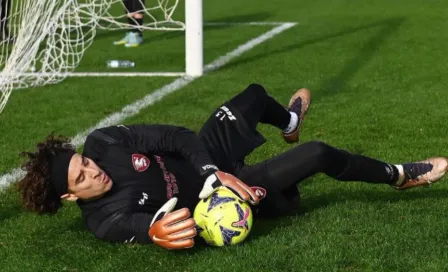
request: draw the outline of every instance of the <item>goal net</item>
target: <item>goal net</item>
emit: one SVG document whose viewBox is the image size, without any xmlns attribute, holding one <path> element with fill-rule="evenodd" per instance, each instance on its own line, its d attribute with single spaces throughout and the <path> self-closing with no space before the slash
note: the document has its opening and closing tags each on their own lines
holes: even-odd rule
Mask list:
<svg viewBox="0 0 448 272">
<path fill-rule="evenodd" d="M 132 0 L 1 0 L 0 37 L 0 113 L 4 108 L 12 91 L 18 89 L 57 83 L 66 78 L 79 64 L 84 53 L 92 43 L 98 28 L 107 29 L 125 29 L 130 27 L 127 17 L 126 1 Z M 150 3 L 139 2 L 144 8 L 136 12 L 144 13 L 144 22 L 143 29 L 158 30 L 185 30 L 185 23 L 173 20 L 173 14 L 178 4 L 178 0 L 146 0 Z M 202 0 L 185 0 L 189 2 L 197 2 L 202 6 Z"/>
<path fill-rule="evenodd" d="M 104 14 L 100 16 L 97 14 L 91 14 L 94 16 L 99 16 L 99 21 L 98 28 L 111 30 L 120 29 L 128 29 L 134 26 L 129 20 L 134 21 L 133 17 L 128 15 L 135 13 L 143 14 L 144 19 L 144 23 L 140 28 L 144 30 L 169 30 L 180 31 L 185 29 L 185 23 L 179 20 L 173 18 L 174 13 L 179 4 L 179 0 L 110 0 L 110 6 Z"/>
</svg>

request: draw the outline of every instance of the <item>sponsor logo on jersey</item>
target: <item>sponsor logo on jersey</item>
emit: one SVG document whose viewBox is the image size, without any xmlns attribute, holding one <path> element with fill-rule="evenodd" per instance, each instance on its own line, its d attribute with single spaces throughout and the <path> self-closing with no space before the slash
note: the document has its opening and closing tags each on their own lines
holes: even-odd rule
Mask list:
<svg viewBox="0 0 448 272">
<path fill-rule="evenodd" d="M 148 194 L 144 192 L 142 192 L 142 197 L 143 195 L 142 199 L 140 199 L 138 203 L 140 204 L 138 205 L 144 205 L 146 200 L 148 199 Z"/>
<path fill-rule="evenodd" d="M 149 159 L 145 156 L 140 154 L 133 154 L 132 157 L 132 162 L 134 167 L 136 171 L 141 172 L 145 171 L 148 167 L 149 167 L 150 163 Z"/>
<path fill-rule="evenodd" d="M 177 185 L 177 181 L 175 175 L 167 170 L 165 164 L 165 163 L 162 157 L 155 155 L 154 156 L 159 166 L 163 173 L 164 178 L 166 182 L 167 198 L 167 199 L 171 199 L 174 195 L 179 193 L 179 190 Z"/>
<path fill-rule="evenodd" d="M 258 186 L 254 186 L 250 187 L 259 198 L 259 200 L 261 200 L 265 198 L 267 193 L 266 189 L 263 188 Z"/>
</svg>

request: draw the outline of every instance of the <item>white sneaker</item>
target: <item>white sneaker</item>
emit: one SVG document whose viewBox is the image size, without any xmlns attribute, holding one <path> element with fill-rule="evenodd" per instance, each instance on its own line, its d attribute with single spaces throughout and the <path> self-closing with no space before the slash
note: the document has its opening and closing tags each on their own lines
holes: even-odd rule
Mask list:
<svg viewBox="0 0 448 272">
<path fill-rule="evenodd" d="M 127 44 L 129 40 L 129 36 L 131 33 L 132 32 L 127 32 L 123 38 L 117 41 L 113 42 L 114 45 L 123 45 Z"/>
<path fill-rule="evenodd" d="M 125 47 L 138 47 L 143 41 L 142 35 L 138 32 L 131 32 L 128 37 L 127 44 L 126 42 Z"/>
</svg>

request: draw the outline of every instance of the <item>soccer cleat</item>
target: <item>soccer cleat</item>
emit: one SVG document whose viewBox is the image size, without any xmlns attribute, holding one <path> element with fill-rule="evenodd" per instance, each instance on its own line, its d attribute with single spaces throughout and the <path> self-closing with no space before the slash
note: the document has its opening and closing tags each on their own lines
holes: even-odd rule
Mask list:
<svg viewBox="0 0 448 272">
<path fill-rule="evenodd" d="M 425 185 L 430 185 L 436 182 L 441 178 L 442 178 L 448 169 L 448 159 L 443 157 L 434 157 L 423 161 L 412 163 L 403 164 L 403 173 L 400 173 L 400 178 L 398 182 L 393 187 L 398 190 L 402 190 Z"/>
<path fill-rule="evenodd" d="M 294 143 L 299 141 L 300 130 L 304 120 L 304 117 L 310 105 L 311 101 L 311 95 L 309 90 L 305 88 L 302 88 L 295 93 L 291 98 L 289 102 L 287 110 L 297 113 L 298 119 L 297 128 L 290 133 L 286 133 L 282 132 L 282 136 L 287 143 Z"/>
<path fill-rule="evenodd" d="M 130 34 L 131 34 L 131 32 L 127 32 L 124 37 L 121 40 L 117 41 L 116 41 L 112 44 L 117 45 L 124 45 L 128 43 Z"/>
<path fill-rule="evenodd" d="M 128 40 L 126 44 L 125 43 L 125 47 L 131 48 L 132 47 L 138 47 L 143 41 L 143 39 L 140 33 L 138 32 L 131 32 L 128 37 Z"/>
</svg>

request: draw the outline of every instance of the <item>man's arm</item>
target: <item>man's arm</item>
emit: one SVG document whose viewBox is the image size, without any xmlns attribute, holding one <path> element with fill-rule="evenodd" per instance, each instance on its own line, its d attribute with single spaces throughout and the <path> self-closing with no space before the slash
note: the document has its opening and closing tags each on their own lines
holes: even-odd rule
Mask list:
<svg viewBox="0 0 448 272">
<path fill-rule="evenodd" d="M 177 198 L 173 198 L 168 201 L 159 209 L 155 215 L 143 213 L 124 213 L 112 216 L 103 222 L 95 233 L 96 237 L 107 241 L 129 243 L 138 243 L 147 244 L 152 242 L 167 249 L 182 249 L 194 246 L 194 241 L 193 239 L 196 235 L 195 223 L 188 208 L 180 209 L 172 212 L 177 202 Z"/>
<path fill-rule="evenodd" d="M 181 155 L 190 162 L 201 176 L 205 176 L 218 170 L 203 144 L 194 132 L 186 128 L 172 125 L 133 125 L 125 126 L 121 125 L 99 129 L 99 130 L 126 145 L 137 149 L 142 152 L 155 154 L 174 153 Z"/>
<path fill-rule="evenodd" d="M 246 184 L 235 177 L 229 174 L 219 171 L 218 167 L 214 164 L 206 149 L 198 137 L 192 131 L 187 128 L 169 125 L 133 125 L 127 126 L 122 125 L 99 129 L 95 131 L 88 137 L 85 148 L 89 148 L 89 140 L 95 132 L 98 137 L 103 137 L 105 142 L 114 142 L 121 145 L 134 148 L 144 153 L 160 154 L 169 153 L 179 154 L 188 160 L 205 180 L 204 187 L 200 194 L 199 198 L 205 198 L 212 194 L 215 190 L 221 186 L 225 186 L 229 188 L 240 197 L 243 201 L 249 201 L 253 204 L 257 204 L 259 200 L 253 191 Z"/>
<path fill-rule="evenodd" d="M 105 220 L 94 234 L 97 238 L 108 241 L 112 242 L 131 243 L 140 243 L 145 244 L 152 243 L 151 239 L 149 238 L 148 231 L 153 215 L 144 213 L 136 213 L 130 214 L 124 213 L 112 217 Z"/>
</svg>

